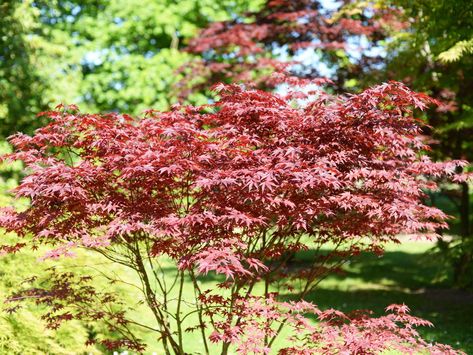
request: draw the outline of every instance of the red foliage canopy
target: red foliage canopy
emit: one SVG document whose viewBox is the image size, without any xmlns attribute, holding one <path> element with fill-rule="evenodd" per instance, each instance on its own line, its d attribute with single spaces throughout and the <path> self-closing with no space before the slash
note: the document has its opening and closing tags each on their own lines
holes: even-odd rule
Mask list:
<svg viewBox="0 0 473 355">
<path fill-rule="evenodd" d="M 5 158 L 24 161 L 28 173 L 15 192 L 16 196 L 29 198 L 31 202 L 25 211 L 4 210 L 0 220 L 1 226 L 26 238 L 28 244 L 44 243 L 55 246 L 45 257 L 59 257 L 77 246 L 105 250 L 114 244 L 130 249 L 139 272 L 146 272 L 137 261 L 139 245 L 144 245 L 146 259 L 166 255 L 173 259 L 182 271 L 224 274 L 228 280 L 221 287 L 232 288 L 232 298 L 226 299 L 202 292 L 200 297 L 206 315 L 219 314 L 226 319 L 224 323 L 212 322 L 216 332 L 212 339 L 241 344 L 226 333 L 228 326 L 245 338 L 247 329 L 263 329 L 264 334 L 256 345 L 264 352 L 274 329 L 242 321 L 256 305 L 267 304 L 269 313 L 277 299 L 268 292 L 269 286 L 280 287 L 282 278 L 303 280 L 302 288 L 296 293 L 301 300 L 324 275 L 361 250 L 382 251 L 382 245 L 400 233 L 431 235 L 444 226 L 446 217 L 440 210 L 422 204 L 425 189 L 436 188 L 430 177 L 453 176 L 462 162 L 435 163 L 421 153 L 428 149 L 420 134 L 421 123 L 413 117 L 413 109 L 423 109 L 433 101 L 425 95 L 412 92 L 402 84 L 393 82 L 369 89 L 358 95 L 333 97 L 316 91 L 304 98 L 299 92 L 280 95 L 234 85 L 215 87 L 221 98 L 215 103 L 202 107 L 175 107 L 169 112 L 148 111 L 141 120 L 114 113 L 98 115 L 79 113 L 74 106 L 45 113 L 52 122 L 31 137 L 19 133 L 10 139 L 17 151 Z M 377 349 L 393 347 L 394 339 L 412 340 L 412 333 L 400 331 L 395 339 L 386 335 L 395 320 L 389 316 L 379 321 L 385 324 L 381 331 L 376 320 L 366 320 L 332 329 L 329 321 L 323 337 L 327 345 L 338 343 L 338 331 L 353 340 L 353 352 L 359 352 L 356 339 L 366 339 L 363 329 L 378 329 Z M 304 249 L 318 250 L 328 243 L 334 244 L 333 253 L 315 255 L 312 263 L 301 269 L 291 266 L 291 253 Z M 250 296 L 253 285 L 261 280 L 267 284 L 265 295 L 254 304 L 247 299 L 242 309 L 238 301 Z M 303 337 L 307 344 L 319 339 L 316 332 Z M 275 322 L 287 313 L 279 310 Z M 154 300 L 148 300 L 150 307 L 158 307 Z M 216 301 L 220 310 L 210 311 Z M 321 312 L 321 319 L 332 318 Z M 155 295 L 147 290 L 146 295 L 151 298 Z"/>
<path fill-rule="evenodd" d="M 126 235 L 139 233 L 154 236 L 154 254 L 169 254 L 185 267 L 199 261 L 203 270 L 214 270 L 208 263 L 222 266 L 229 276 L 241 269 L 238 262 L 220 265 L 219 255 L 226 260 L 234 253 L 243 256 L 254 236 L 270 230 L 275 242 L 252 251 L 251 256 L 261 259 L 281 255 L 279 247 L 289 239 L 295 248 L 301 247 L 300 236 L 305 235 L 316 241 L 351 241 L 369 235 L 368 246 L 374 246 L 401 233 L 433 232 L 444 225 L 445 216 L 439 209 L 422 205 L 423 189 L 436 187 L 428 178 L 454 174 L 459 162 L 434 163 L 420 153 L 427 148 L 420 135 L 420 123 L 411 116 L 413 108 L 423 109 L 432 100 L 421 94 L 414 93 L 400 83 L 388 83 L 349 97 L 331 97 L 323 95 L 300 107 L 295 107 L 290 99 L 275 94 L 234 86 L 217 86 L 222 99 L 206 108 L 175 107 L 173 111 L 165 113 L 149 111 L 144 119 L 135 120 L 128 116 L 116 114 L 94 115 L 57 111 L 44 113 L 53 121 L 31 137 L 19 134 L 10 139 L 18 151 L 6 157 L 24 161 L 29 172 L 15 192 L 17 196 L 31 198 L 31 206 L 25 211 L 4 213 L 1 225 L 22 235 L 33 233 L 36 241 L 56 244 L 67 241 L 67 246 L 82 245 L 88 247 L 106 246 L 112 242 L 126 242 Z"/>
<path fill-rule="evenodd" d="M 258 12 L 242 14 L 233 20 L 212 23 L 190 42 L 188 49 L 191 53 L 200 54 L 202 58 L 186 65 L 182 70 L 187 72 L 186 79 L 181 82 L 180 93 L 184 97 L 196 90 L 206 89 L 209 82 L 239 81 L 244 82 L 253 81 L 264 87 L 272 87 L 272 83 L 268 81 L 268 73 L 290 67 L 299 77 L 316 78 L 323 76 L 316 65 L 321 61 L 338 71 L 333 77 L 338 89 L 342 89 L 346 80 L 358 76 L 369 67 L 375 68 L 384 59 L 379 55 L 359 48 L 365 46 L 376 47 L 379 41 L 386 38 L 388 28 L 396 28 L 405 26 L 398 15 L 399 9 L 370 7 L 363 10 L 352 0 L 341 1 L 336 9 L 327 9 L 320 0 L 267 0 Z M 307 49 L 316 49 L 318 54 L 313 53 L 311 64 L 305 64 L 295 60 L 293 56 Z M 349 64 L 341 62 L 348 60 L 339 52 L 345 53 L 349 51 L 358 53 L 355 57 L 351 54 Z M 204 76 L 206 80 L 195 80 Z"/>
</svg>

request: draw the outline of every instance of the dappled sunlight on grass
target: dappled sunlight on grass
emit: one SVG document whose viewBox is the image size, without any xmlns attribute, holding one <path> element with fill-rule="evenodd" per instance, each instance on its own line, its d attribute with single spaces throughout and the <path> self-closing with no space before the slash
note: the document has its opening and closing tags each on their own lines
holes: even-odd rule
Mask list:
<svg viewBox="0 0 473 355">
<path fill-rule="evenodd" d="M 468 353 L 473 353 L 473 323 L 470 318 L 473 313 L 473 293 L 447 288 L 449 275 L 445 275 L 444 266 L 428 253 L 434 244 L 430 242 L 407 242 L 400 245 L 392 245 L 388 247 L 386 253 L 381 257 L 371 254 L 364 254 L 344 267 L 344 274 L 331 276 L 321 283 L 319 288 L 309 295 L 308 300 L 312 301 L 322 308 L 332 308 L 348 311 L 356 309 L 369 309 L 374 311 L 376 315 L 384 314 L 384 308 L 391 303 L 405 303 L 411 308 L 412 314 L 428 320 L 434 323 L 434 328 L 420 329 L 421 334 L 428 340 L 445 343 L 464 350 Z"/>
<path fill-rule="evenodd" d="M 421 334 L 428 340 L 445 343 L 464 350 L 468 353 L 473 353 L 473 324 L 470 317 L 473 312 L 473 294 L 463 291 L 448 289 L 448 277 L 436 259 L 431 257 L 428 252 L 434 243 L 422 242 L 406 242 L 400 245 L 390 245 L 382 258 L 372 254 L 362 254 L 343 267 L 343 272 L 330 276 L 322 282 L 316 290 L 308 295 L 307 300 L 314 302 L 322 309 L 334 308 L 345 312 L 356 309 L 371 309 L 376 316 L 383 315 L 386 306 L 393 303 L 405 303 L 412 309 L 412 314 L 428 320 L 434 323 L 434 328 L 420 329 Z M 22 265 L 24 271 L 12 278 L 5 279 L 1 297 L 6 296 L 20 281 L 21 276 L 25 278 L 40 268 L 44 268 L 57 264 L 59 269 L 91 273 L 96 276 L 95 287 L 116 291 L 125 302 L 130 317 L 150 326 L 155 326 L 154 321 L 139 289 L 128 284 L 140 285 L 135 272 L 122 266 L 113 265 L 95 253 L 81 250 L 76 258 L 69 258 L 39 263 L 31 253 L 9 256 L 1 260 L 3 272 L 14 274 L 11 270 L 15 269 Z M 61 329 L 56 333 L 50 331 L 47 340 L 58 349 L 60 345 L 77 349 L 93 349 L 81 345 L 88 333 L 76 322 Z M 11 336 L 22 337 L 26 316 L 34 332 L 40 334 L 41 324 L 39 310 L 32 305 L 27 308 L 27 313 L 19 312 L 20 318 L 14 322 L 12 317 L 5 325 L 9 324 Z M 149 351 L 161 352 L 161 345 L 153 331 L 139 330 L 139 336 L 149 347 Z M 198 277 L 202 289 L 215 288 L 216 283 L 223 281 L 224 277 L 211 273 Z M 171 261 L 162 259 L 162 268 L 168 283 L 172 284 L 176 270 Z M 186 344 L 195 344 L 199 348 L 200 335 L 196 332 L 186 332 L 184 337 Z M 190 302 L 194 297 L 191 281 L 186 278 L 184 288 L 185 298 Z M 311 258 L 311 250 L 295 256 L 294 263 L 303 263 Z M 104 270 L 108 276 L 122 280 L 110 286 L 104 276 Z M 189 316 L 186 326 L 192 326 L 196 321 L 195 316 Z M 256 292 L 263 292 L 263 285 L 257 285 Z M 169 307 L 173 307 L 175 300 L 171 297 Z M 71 331 L 76 335 L 70 337 Z M 281 339 L 286 335 L 284 330 Z"/>
</svg>

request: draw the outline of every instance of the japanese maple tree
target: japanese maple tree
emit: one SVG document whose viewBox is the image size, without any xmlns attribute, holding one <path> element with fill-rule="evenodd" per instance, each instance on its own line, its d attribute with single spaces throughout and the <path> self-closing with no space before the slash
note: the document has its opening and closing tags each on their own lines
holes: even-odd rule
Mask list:
<svg viewBox="0 0 473 355">
<path fill-rule="evenodd" d="M 52 122 L 30 137 L 19 133 L 10 140 L 17 150 L 3 159 L 24 161 L 26 176 L 14 193 L 31 201 L 26 210 L 3 209 L 0 226 L 18 235 L 18 243 L 1 247 L 4 252 L 16 252 L 26 246 L 49 245 L 45 259 L 71 255 L 76 247 L 96 251 L 115 264 L 134 269 L 141 283 L 137 284 L 154 321 L 154 327 L 130 316 L 117 303 L 116 295 L 95 289 L 89 277 L 53 271 L 50 280 L 12 294 L 10 311 L 17 310 L 19 300 L 32 299 L 46 307 L 45 320 L 52 329 L 71 319 L 106 323 L 120 337 L 100 340 L 106 347 L 145 351 L 136 331 L 137 326 L 155 332 L 166 353 L 184 354 L 201 345 L 200 352 L 227 354 L 232 347 L 242 354 L 278 352 L 282 354 L 343 353 L 370 354 L 388 349 L 456 353 L 448 346 L 429 344 L 421 339 L 414 326 L 430 324 L 407 314 L 408 308 L 402 304 L 389 307 L 390 315 L 371 319 L 366 311 L 344 314 L 335 310 L 322 310 L 303 300 L 325 277 L 362 251 L 382 253 L 385 242 L 397 241 L 399 232 L 430 237 L 445 226 L 445 214 L 422 203 L 426 189 L 435 189 L 434 177 L 459 178 L 454 171 L 465 162 L 433 162 L 422 153 L 428 149 L 421 135 L 422 122 L 414 118 L 414 109 L 424 109 L 433 100 L 393 81 L 351 96 L 330 96 L 318 90 L 305 94 L 295 89 L 282 95 L 236 85 L 216 85 L 217 101 L 203 107 L 175 106 L 170 112 L 147 111 L 141 119 L 119 114 L 82 114 L 73 105 L 44 113 Z M 300 264 L 293 258 L 300 250 L 314 251 L 309 263 Z M 201 344 L 189 344 L 183 340 L 186 331 L 201 333 Z M 166 283 L 165 262 L 175 265 L 175 283 Z M 211 288 L 201 280 L 203 274 L 216 276 Z M 277 346 L 277 340 L 286 326 L 288 339 Z M 311 323 L 306 314 L 311 314 L 319 320 Z"/>
<path fill-rule="evenodd" d="M 257 80 L 260 87 L 273 88 L 273 83 L 267 80 L 269 73 L 282 67 L 288 67 L 298 76 L 312 78 L 327 74 L 336 84 L 331 88 L 337 92 L 358 92 L 374 83 L 390 80 L 402 81 L 415 90 L 425 92 L 442 103 L 428 114 L 428 122 L 433 129 L 425 128 L 426 134 L 432 135 L 436 142 L 429 154 L 437 159 L 471 159 L 470 137 L 472 133 L 471 115 L 472 99 L 471 81 L 472 61 L 464 54 L 470 51 L 473 16 L 472 1 L 437 1 L 433 4 L 422 1 L 377 1 L 347 0 L 332 2 L 313 0 L 266 0 L 258 11 L 240 14 L 231 20 L 213 23 L 189 44 L 189 51 L 204 56 L 185 68 L 190 75 L 181 83 L 185 95 L 206 87 L 208 82 Z M 449 183 L 433 195 L 432 200 L 448 199 L 457 218 L 451 224 L 452 241 L 439 243 L 439 249 L 451 264 L 454 273 L 453 282 L 458 287 L 467 288 L 473 286 L 473 261 L 471 207 L 471 186 L 463 181 L 456 188 Z M 195 79 L 196 72 L 206 80 Z"/>
<path fill-rule="evenodd" d="M 230 20 L 212 23 L 190 42 L 186 50 L 199 56 L 181 68 L 187 74 L 178 86 L 182 97 L 208 88 L 208 82 L 256 82 L 260 88 L 274 88 L 274 83 L 270 78 L 271 73 L 285 68 L 290 70 L 297 76 L 312 79 L 327 75 L 328 70 L 333 81 L 331 89 L 341 93 L 347 90 L 347 83 L 352 79 L 357 79 L 366 72 L 375 73 L 384 60 L 377 46 L 389 36 L 389 30 L 403 28 L 409 24 L 399 15 L 400 9 L 389 6 L 372 6 L 364 2 L 345 0 L 330 6 L 325 2 L 318 0 L 266 0 L 258 11 L 243 13 Z M 321 67 L 326 69 L 321 72 Z"/>
</svg>

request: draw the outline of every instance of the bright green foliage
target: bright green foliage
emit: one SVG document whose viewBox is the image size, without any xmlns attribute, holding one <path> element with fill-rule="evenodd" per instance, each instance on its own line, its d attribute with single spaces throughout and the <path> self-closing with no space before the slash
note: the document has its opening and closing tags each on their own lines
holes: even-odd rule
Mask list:
<svg viewBox="0 0 473 355">
<path fill-rule="evenodd" d="M 433 115 L 429 113 L 430 120 L 441 140 L 438 152 L 441 156 L 472 159 L 471 141 L 466 133 L 472 133 L 473 123 L 473 75 L 473 57 L 471 53 L 473 46 L 473 2 L 466 0 L 451 1 L 447 0 L 427 1 L 383 0 L 379 3 L 385 6 L 394 6 L 402 9 L 405 20 L 409 22 L 409 26 L 404 30 L 393 32 L 386 43 L 387 52 L 385 77 L 404 80 L 412 87 L 418 90 L 424 91 L 447 104 L 455 102 L 455 106 L 441 108 Z"/>
<path fill-rule="evenodd" d="M 23 130 L 32 123 L 28 118 L 31 112 L 36 112 L 44 107 L 44 99 L 40 93 L 44 90 L 44 86 L 40 79 L 40 75 L 35 64 L 37 53 L 32 40 L 26 34 L 34 30 L 35 12 L 28 6 L 28 2 L 21 3 L 13 1 L 7 1 L 0 4 L 0 123 L 0 138 L 19 130 Z"/>
<path fill-rule="evenodd" d="M 458 42 L 453 46 L 447 50 L 439 54 L 438 58 L 444 62 L 451 62 L 455 61 L 460 60 L 463 55 L 473 53 L 473 37 L 469 40 L 463 40 Z"/>
<path fill-rule="evenodd" d="M 75 103 L 94 111 L 118 111 L 138 114 L 146 108 L 166 109 L 176 101 L 175 84 L 179 78 L 177 71 L 191 56 L 182 50 L 189 40 L 211 21 L 225 19 L 234 14 L 258 5 L 258 1 L 252 0 L 239 1 L 237 6 L 234 1 L 192 0 L 177 1 L 167 0 L 133 0 L 129 1 L 109 0 L 99 1 L 40 1 L 36 3 L 41 12 L 42 25 L 53 43 L 57 43 L 63 48 L 67 48 L 67 53 L 63 56 L 68 64 L 63 73 L 72 77 L 72 82 L 77 83 Z"/>
<path fill-rule="evenodd" d="M 464 41 L 471 41 L 471 37 L 473 33 L 473 5 L 471 1 L 467 0 L 437 0 L 433 1 L 417 0 L 380 0 L 381 5 L 393 5 L 397 7 L 401 7 L 404 11 L 406 18 L 410 18 L 412 40 L 411 45 L 421 47 L 428 41 L 432 54 L 437 56 Z"/>
<path fill-rule="evenodd" d="M 89 111 L 118 111 L 136 114 L 147 108 L 165 109 L 177 100 L 175 84 L 180 78 L 176 71 L 191 57 L 183 49 L 191 38 L 211 21 L 223 20 L 247 10 L 255 10 L 263 2 L 259 0 L 220 1 L 208 0 L 132 0 L 128 1 L 110 0 L 63 1 L 59 0 L 12 0 L 0 4 L 0 112 L 0 139 L 18 131 L 29 132 L 42 124 L 34 115 L 61 102 L 79 104 Z M 204 96 L 195 95 L 191 100 L 203 102 Z"/>
<path fill-rule="evenodd" d="M 33 304 L 23 308 L 18 314 L 12 315 L 5 313 L 0 317 L 0 354 L 40 354 L 51 353 L 61 355 L 87 352 L 98 354 L 98 350 L 91 347 L 86 348 L 84 344 L 89 336 L 87 329 L 77 321 L 63 327 L 56 331 L 50 330 L 45 330 L 45 324 L 41 319 L 37 308 Z M 39 272 L 47 267 L 44 263 L 38 263 L 36 254 L 30 250 L 20 255 L 2 255 L 0 259 L 0 304 L 4 303 L 7 297 L 11 295 L 24 280 Z M 6 191 L 15 187 L 17 182 L 17 176 L 22 168 L 21 163 L 17 162 L 13 164 L 0 164 L 0 173 L 4 177 L 0 177 L 0 207 L 15 205 L 19 208 L 28 201 L 14 201 L 10 195 L 6 194 Z M 11 148 L 3 142 L 0 146 L 0 153 L 7 153 Z M 2 233 L 1 238 L 6 244 L 11 237 Z"/>
<path fill-rule="evenodd" d="M 61 328 L 57 331 L 45 330 L 45 324 L 40 318 L 37 308 L 32 303 L 31 306 L 24 307 L 18 314 L 13 315 L 3 314 L 0 320 L 0 353 L 5 354 L 30 354 L 34 353 L 43 354 L 61 354 L 82 353 L 86 351 L 99 354 L 99 352 L 90 347 L 86 348 L 84 344 L 88 337 L 87 330 L 81 324 L 77 322 L 69 324 Z M 24 253 L 21 255 L 10 255 L 1 257 L 1 262 L 0 303 L 4 301 L 24 279 L 38 272 L 38 267 L 37 256 L 32 253 Z M 6 237 L 2 235 L 2 240 Z"/>
</svg>

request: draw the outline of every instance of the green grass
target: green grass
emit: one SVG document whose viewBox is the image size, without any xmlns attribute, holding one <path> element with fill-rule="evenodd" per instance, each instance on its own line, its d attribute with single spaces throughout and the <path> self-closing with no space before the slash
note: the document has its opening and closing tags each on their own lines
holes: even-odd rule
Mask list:
<svg viewBox="0 0 473 355">
<path fill-rule="evenodd" d="M 421 330 L 422 335 L 429 340 L 448 344 L 463 350 L 467 353 L 473 353 L 473 294 L 449 289 L 449 275 L 444 272 L 444 266 L 428 253 L 433 244 L 425 242 L 406 242 L 401 245 L 389 246 L 384 256 L 380 257 L 370 254 L 363 254 L 345 267 L 344 273 L 328 277 L 308 298 L 322 309 L 333 308 L 345 311 L 356 309 L 371 309 L 378 315 L 384 314 L 384 308 L 391 303 L 405 303 L 412 309 L 412 314 L 434 322 L 435 327 Z M 45 349 L 50 349 L 51 353 L 77 354 L 100 350 L 82 345 L 87 336 L 87 332 L 78 322 L 65 326 L 56 332 L 50 331 L 43 333 L 39 310 L 32 304 L 12 316 L 3 315 L 0 322 L 0 329 L 4 335 L 0 337 L 0 352 L 17 353 L 44 353 Z M 4 257 L 0 259 L 2 279 L 0 294 L 3 297 L 17 287 L 21 279 L 31 275 L 56 262 L 37 263 L 37 254 L 27 253 Z M 66 270 L 72 267 L 83 270 L 85 265 L 93 274 L 98 270 L 112 270 L 122 279 L 127 282 L 137 282 L 134 272 L 125 268 L 104 264 L 104 260 L 95 254 L 88 252 L 81 252 L 77 258 L 60 261 L 60 267 Z M 115 288 L 130 307 L 130 316 L 153 327 L 153 320 L 138 289 L 116 283 Z M 155 352 L 162 354 L 161 346 L 153 332 L 141 332 L 140 336 L 148 345 L 148 353 Z M 184 340 L 189 346 L 188 351 L 200 348 L 200 335 L 196 333 L 186 333 Z M 203 289 L 211 287 L 215 284 L 215 276 L 209 275 L 200 279 Z M 192 284 L 187 280 L 184 287 L 185 298 L 193 299 Z M 170 264 L 165 264 L 166 279 L 170 282 L 175 271 Z M 311 257 L 310 250 L 297 256 L 298 260 L 302 262 Z M 96 288 L 109 287 L 104 280 L 97 279 Z M 191 316 L 187 325 L 191 325 L 196 321 Z"/>
<path fill-rule="evenodd" d="M 428 251 L 434 244 L 427 242 L 411 242 L 407 241 L 400 245 L 392 245 L 388 247 L 384 256 L 378 257 L 372 254 L 364 254 L 346 266 L 344 274 L 331 276 L 321 283 L 319 288 L 307 297 L 322 309 L 333 308 L 345 311 L 356 309 L 370 309 L 379 315 L 383 314 L 386 306 L 393 303 L 406 303 L 410 308 L 413 315 L 429 320 L 434 324 L 433 328 L 422 328 L 420 332 L 426 339 L 451 345 L 456 348 L 460 348 L 469 354 L 473 354 L 473 293 L 448 288 L 450 275 L 446 275 L 443 264 Z"/>
</svg>

